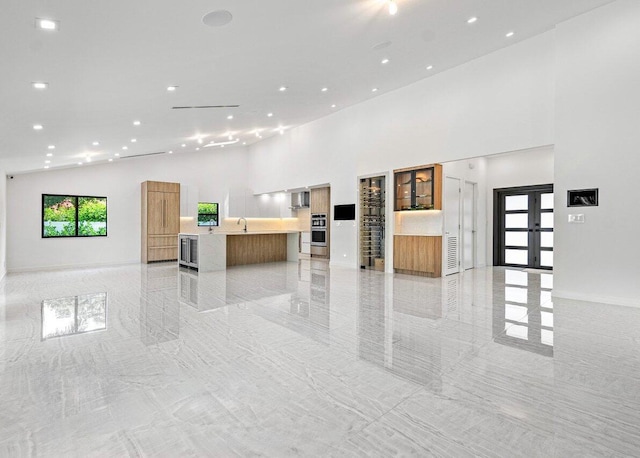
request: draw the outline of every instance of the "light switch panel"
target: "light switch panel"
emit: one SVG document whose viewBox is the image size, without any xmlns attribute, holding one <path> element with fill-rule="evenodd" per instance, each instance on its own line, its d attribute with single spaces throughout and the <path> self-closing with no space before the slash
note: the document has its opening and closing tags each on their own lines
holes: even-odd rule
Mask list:
<svg viewBox="0 0 640 458">
<path fill-rule="evenodd" d="M 568 222 L 571 223 L 578 224 L 585 223 L 585 215 L 583 214 L 569 214 L 568 217 Z"/>
</svg>

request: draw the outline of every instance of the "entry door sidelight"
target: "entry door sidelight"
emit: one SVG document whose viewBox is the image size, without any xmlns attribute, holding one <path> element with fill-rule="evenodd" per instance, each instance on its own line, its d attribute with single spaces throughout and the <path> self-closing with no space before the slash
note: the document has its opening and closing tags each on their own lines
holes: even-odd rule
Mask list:
<svg viewBox="0 0 640 458">
<path fill-rule="evenodd" d="M 545 269 L 553 269 L 553 184 L 546 185 L 498 189 L 494 190 L 494 265 L 503 266 L 525 267 Z"/>
</svg>

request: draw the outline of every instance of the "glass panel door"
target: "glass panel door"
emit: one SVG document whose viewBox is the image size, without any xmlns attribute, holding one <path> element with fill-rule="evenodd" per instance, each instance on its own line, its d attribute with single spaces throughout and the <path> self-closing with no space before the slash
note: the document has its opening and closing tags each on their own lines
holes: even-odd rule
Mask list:
<svg viewBox="0 0 640 458">
<path fill-rule="evenodd" d="M 543 185 L 517 188 L 498 189 L 494 191 L 494 265 L 552 269 L 553 265 L 553 185 Z"/>
</svg>

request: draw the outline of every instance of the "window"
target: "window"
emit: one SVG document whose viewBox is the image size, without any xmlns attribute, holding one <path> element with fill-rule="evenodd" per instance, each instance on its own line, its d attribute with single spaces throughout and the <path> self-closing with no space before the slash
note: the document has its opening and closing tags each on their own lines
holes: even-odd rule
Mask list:
<svg viewBox="0 0 640 458">
<path fill-rule="evenodd" d="M 212 203 L 198 202 L 198 226 L 218 226 L 218 203 Z"/>
<path fill-rule="evenodd" d="M 58 195 L 42 194 L 42 238 L 67 237 L 107 236 L 107 197 Z"/>
</svg>

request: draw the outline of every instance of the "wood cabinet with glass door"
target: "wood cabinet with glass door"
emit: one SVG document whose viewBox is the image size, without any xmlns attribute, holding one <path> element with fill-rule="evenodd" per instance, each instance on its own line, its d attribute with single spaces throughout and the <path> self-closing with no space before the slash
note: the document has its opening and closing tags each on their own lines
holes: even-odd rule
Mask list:
<svg viewBox="0 0 640 458">
<path fill-rule="evenodd" d="M 442 167 L 439 163 L 431 165 L 398 170 L 394 171 L 395 187 L 394 211 L 427 210 L 442 210 Z"/>
</svg>

